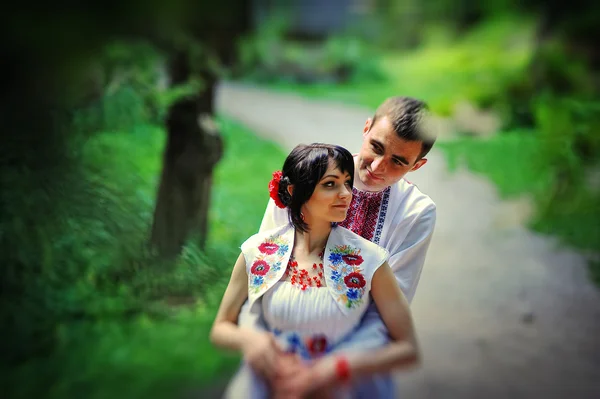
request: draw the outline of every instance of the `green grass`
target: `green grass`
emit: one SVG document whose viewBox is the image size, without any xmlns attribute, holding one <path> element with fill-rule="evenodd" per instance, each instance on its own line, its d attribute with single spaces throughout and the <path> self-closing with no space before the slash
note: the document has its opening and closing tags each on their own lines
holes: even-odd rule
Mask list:
<svg viewBox="0 0 600 399">
<path fill-rule="evenodd" d="M 257 231 L 268 199 L 267 185 L 273 170 L 281 168 L 285 155 L 274 144 L 264 141 L 234 122 L 221 117 L 220 122 L 226 153 L 215 170 L 209 237 L 206 252 L 201 252 L 191 241 L 174 264 L 159 262 L 147 256 L 141 248 L 148 234 L 161 166 L 165 135 L 163 130 L 155 126 L 137 125 L 132 131 L 98 132 L 86 142 L 81 153 L 84 183 L 76 187 L 86 189 L 69 203 L 75 208 L 68 211 L 70 234 L 63 236 L 52 230 L 58 242 L 49 246 L 46 267 L 50 274 L 39 281 L 54 289 L 42 292 L 42 300 L 56 299 L 46 308 L 52 311 L 51 330 L 44 330 L 45 340 L 54 340 L 53 351 L 2 373 L 5 387 L 10 387 L 8 397 L 162 398 L 174 398 L 191 389 L 217 384 L 228 377 L 239 362 L 238 356 L 221 352 L 209 345 L 208 334 L 219 301 L 242 242 Z M 108 276 L 124 270 L 131 272 L 115 282 Z M 181 306 L 169 306 L 166 301 L 180 299 L 188 304 Z M 79 318 L 68 316 L 75 311 L 85 316 Z M 85 209 L 85 198 L 91 203 Z M 24 315 L 24 322 L 32 322 Z"/>
<path fill-rule="evenodd" d="M 172 316 L 161 319 L 140 315 L 128 320 L 98 320 L 94 322 L 64 324 L 59 326 L 56 332 L 60 340 L 60 345 L 50 358 L 34 360 L 12 373 L 12 381 L 20 381 L 17 392 L 10 397 L 39 397 L 44 391 L 49 398 L 81 397 L 92 398 L 176 398 L 187 390 L 217 383 L 230 374 L 239 361 L 239 357 L 221 353 L 211 346 L 207 339 L 210 326 L 214 316 L 214 311 L 206 311 L 202 305 L 194 308 L 180 310 Z"/>
</svg>

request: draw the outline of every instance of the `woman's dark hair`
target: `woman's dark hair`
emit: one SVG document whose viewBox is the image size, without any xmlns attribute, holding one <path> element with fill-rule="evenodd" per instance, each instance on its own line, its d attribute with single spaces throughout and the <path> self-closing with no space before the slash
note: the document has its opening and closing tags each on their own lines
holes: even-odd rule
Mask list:
<svg viewBox="0 0 600 399">
<path fill-rule="evenodd" d="M 290 221 L 297 230 L 308 232 L 308 225 L 302 220 L 301 211 L 302 207 L 311 197 L 317 184 L 324 176 L 328 168 L 330 158 L 342 173 L 346 172 L 350 175 L 351 185 L 353 185 L 354 171 L 354 162 L 351 153 L 341 146 L 318 143 L 307 145 L 302 144 L 295 147 L 285 160 L 282 170 L 282 176 L 279 186 L 279 196 L 282 203 L 288 207 Z M 288 191 L 288 185 L 294 185 L 292 196 Z"/>
</svg>

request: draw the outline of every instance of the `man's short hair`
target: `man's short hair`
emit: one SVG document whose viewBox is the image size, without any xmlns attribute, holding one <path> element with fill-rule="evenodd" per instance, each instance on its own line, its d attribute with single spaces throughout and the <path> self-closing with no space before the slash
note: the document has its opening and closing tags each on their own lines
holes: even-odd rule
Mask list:
<svg viewBox="0 0 600 399">
<path fill-rule="evenodd" d="M 425 102 L 412 97 L 400 96 L 395 96 L 387 99 L 378 107 L 372 119 L 371 127 L 375 125 L 376 121 L 386 116 L 399 137 L 409 141 L 418 141 L 422 142 L 422 149 L 418 159 L 423 158 L 431 149 L 435 142 L 436 137 L 430 126 L 425 123 L 426 116 L 428 115 L 428 107 Z"/>
</svg>

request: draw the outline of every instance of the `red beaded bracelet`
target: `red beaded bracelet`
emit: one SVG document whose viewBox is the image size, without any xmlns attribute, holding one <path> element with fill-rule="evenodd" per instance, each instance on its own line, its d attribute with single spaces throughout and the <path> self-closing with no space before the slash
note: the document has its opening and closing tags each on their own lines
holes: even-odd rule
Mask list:
<svg viewBox="0 0 600 399">
<path fill-rule="evenodd" d="M 348 382 L 350 379 L 350 366 L 348 361 L 345 357 L 341 356 L 340 356 L 336 358 L 336 369 L 335 367 L 337 379 L 342 382 Z"/>
</svg>

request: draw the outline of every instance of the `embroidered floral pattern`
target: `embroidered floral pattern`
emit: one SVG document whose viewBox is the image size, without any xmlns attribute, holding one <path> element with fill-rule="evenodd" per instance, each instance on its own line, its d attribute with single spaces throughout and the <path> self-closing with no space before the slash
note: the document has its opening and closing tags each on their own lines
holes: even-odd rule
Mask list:
<svg viewBox="0 0 600 399">
<path fill-rule="evenodd" d="M 262 260 L 259 260 L 255 261 L 251 269 L 251 273 L 255 275 L 262 276 L 263 276 L 270 270 L 270 266 L 269 265 L 266 261 Z"/>
<path fill-rule="evenodd" d="M 258 248 L 261 253 L 268 255 L 272 255 L 277 253 L 279 256 L 283 255 L 287 252 L 289 248 L 288 244 L 284 241 L 283 237 L 271 237 L 264 242 L 260 244 Z"/>
<path fill-rule="evenodd" d="M 295 332 L 283 332 L 276 328 L 273 332 L 277 337 L 283 337 L 287 343 L 288 347 L 287 351 L 298 355 L 305 359 L 312 359 L 328 353 L 333 349 L 332 346 L 324 335 L 319 335 L 304 337 Z"/>
<path fill-rule="evenodd" d="M 365 286 L 366 282 L 362 274 L 355 272 L 351 272 L 353 273 L 348 274 L 344 279 L 345 284 L 350 288 L 361 288 Z"/>
<path fill-rule="evenodd" d="M 306 340 L 306 345 L 309 353 L 314 357 L 321 355 L 327 352 L 328 344 L 326 336 L 315 336 Z"/>
<path fill-rule="evenodd" d="M 261 276 L 253 276 L 252 281 L 252 285 L 261 286 L 264 282 L 264 278 Z"/>
<path fill-rule="evenodd" d="M 357 266 L 363 262 L 363 258 L 360 254 L 360 250 L 355 249 L 347 245 L 342 245 L 340 246 L 336 246 L 330 253 L 329 259 L 335 266 L 341 265 L 344 263 L 348 265 Z"/>
<path fill-rule="evenodd" d="M 268 238 L 258 246 L 259 254 L 250 267 L 248 279 L 249 283 L 249 291 L 257 293 L 271 282 L 275 278 L 276 278 L 281 270 L 281 257 L 289 250 L 289 244 L 284 236 Z"/>
<path fill-rule="evenodd" d="M 349 308 L 353 308 L 361 304 L 363 300 L 362 298 L 365 292 L 366 281 L 361 268 L 359 267 L 364 261 L 359 250 L 347 245 L 337 246 L 330 252 L 329 258 L 331 273 L 331 278 L 334 283 L 332 287 L 339 296 L 339 300 L 343 302 Z"/>
</svg>

